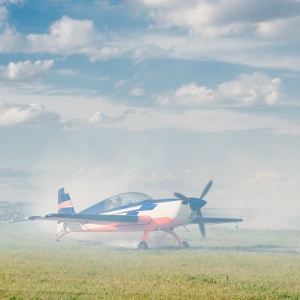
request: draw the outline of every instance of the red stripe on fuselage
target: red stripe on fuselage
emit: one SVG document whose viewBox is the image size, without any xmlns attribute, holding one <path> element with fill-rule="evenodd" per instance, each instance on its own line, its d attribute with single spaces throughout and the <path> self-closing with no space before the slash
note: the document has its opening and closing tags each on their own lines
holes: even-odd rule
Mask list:
<svg viewBox="0 0 300 300">
<path fill-rule="evenodd" d="M 171 218 L 165 217 L 151 219 L 149 216 L 139 216 L 140 222 L 137 224 L 127 223 L 129 224 L 119 223 L 115 223 L 99 225 L 90 223 L 84 224 L 85 229 L 81 231 L 75 231 L 78 232 L 88 232 L 86 231 L 95 232 L 122 232 L 141 231 L 148 230 L 152 231 L 161 228 L 166 228 L 177 227 L 183 225 L 183 224 Z"/>
<path fill-rule="evenodd" d="M 166 227 L 177 227 L 183 225 L 183 224 L 171 218 L 167 217 L 163 217 L 159 218 L 153 218 L 152 220 L 153 226 L 154 224 L 157 228 Z"/>
</svg>

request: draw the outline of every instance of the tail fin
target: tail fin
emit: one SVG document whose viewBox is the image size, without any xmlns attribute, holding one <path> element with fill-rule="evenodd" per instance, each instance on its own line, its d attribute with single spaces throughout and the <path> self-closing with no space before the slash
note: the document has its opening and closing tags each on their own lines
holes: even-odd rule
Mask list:
<svg viewBox="0 0 300 300">
<path fill-rule="evenodd" d="M 65 193 L 64 188 L 62 188 L 58 190 L 58 214 L 75 214 L 75 210 L 74 210 L 72 202 L 68 193 Z"/>
</svg>

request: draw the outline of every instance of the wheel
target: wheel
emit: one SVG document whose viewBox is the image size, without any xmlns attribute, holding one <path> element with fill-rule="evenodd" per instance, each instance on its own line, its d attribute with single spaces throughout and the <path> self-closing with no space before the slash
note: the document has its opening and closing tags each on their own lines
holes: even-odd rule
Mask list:
<svg viewBox="0 0 300 300">
<path fill-rule="evenodd" d="M 148 244 L 146 242 L 142 241 L 141 241 L 138 246 L 138 249 L 141 250 L 148 250 Z"/>
<path fill-rule="evenodd" d="M 183 246 L 184 249 L 189 249 L 190 247 L 189 243 L 187 241 L 184 241 L 182 242 Z"/>
</svg>

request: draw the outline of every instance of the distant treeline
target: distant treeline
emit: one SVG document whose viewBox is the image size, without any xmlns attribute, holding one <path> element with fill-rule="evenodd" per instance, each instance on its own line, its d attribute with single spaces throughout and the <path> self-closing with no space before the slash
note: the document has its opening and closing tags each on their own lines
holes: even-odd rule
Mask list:
<svg viewBox="0 0 300 300">
<path fill-rule="evenodd" d="M 19 202 L 0 202 L 0 221 L 14 221 L 22 219 L 27 216 L 29 211 L 31 210 L 32 204 L 33 203 Z"/>
</svg>

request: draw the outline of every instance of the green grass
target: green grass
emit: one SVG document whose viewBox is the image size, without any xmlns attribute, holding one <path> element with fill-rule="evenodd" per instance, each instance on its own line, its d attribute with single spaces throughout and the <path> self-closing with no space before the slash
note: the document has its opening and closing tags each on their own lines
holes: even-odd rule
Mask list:
<svg viewBox="0 0 300 300">
<path fill-rule="evenodd" d="M 300 299 L 300 234 L 296 231 L 239 230 L 222 228 L 208 228 L 208 239 L 202 242 L 198 237 L 198 229 L 191 227 L 191 232 L 176 231 L 191 244 L 191 250 L 180 250 L 170 237 L 165 246 L 147 251 L 139 251 L 122 245 L 114 247 L 103 245 L 99 242 L 79 242 L 69 234 L 59 243 L 53 241 L 54 234 L 43 232 L 37 223 L 28 223 L 6 224 L 0 226 L 0 299 Z M 101 234 L 95 236 L 101 240 Z"/>
</svg>

